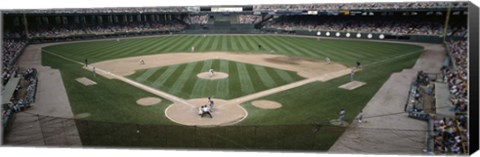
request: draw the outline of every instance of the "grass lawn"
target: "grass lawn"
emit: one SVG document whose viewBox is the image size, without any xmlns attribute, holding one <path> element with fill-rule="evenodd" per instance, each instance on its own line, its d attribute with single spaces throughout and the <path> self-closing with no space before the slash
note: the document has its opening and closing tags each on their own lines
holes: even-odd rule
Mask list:
<svg viewBox="0 0 480 157">
<path fill-rule="evenodd" d="M 308 58 L 323 59 L 328 56 L 332 61 L 352 66 L 359 60 L 366 66 L 363 71 L 357 73 L 355 78 L 368 84 L 351 92 L 337 87 L 349 81 L 349 75 L 326 82 L 316 82 L 261 98 L 276 101 L 282 103 L 282 108 L 274 110 L 257 109 L 248 102 L 241 105 L 248 110 L 248 117 L 236 126 L 205 128 L 187 127 L 174 124 L 164 116 L 164 110 L 170 102 L 164 99 L 160 104 L 148 107 L 139 106 L 134 103 L 137 99 L 154 95 L 138 89 L 120 81 L 106 79 L 102 77 L 93 78 L 91 73 L 82 69 L 80 65 L 65 60 L 47 53 L 42 53 L 42 64 L 53 68 L 60 69 L 74 114 L 89 113 L 88 121 L 80 120 L 77 123 L 83 144 L 87 146 L 97 146 L 182 147 L 257 149 L 327 150 L 343 132 L 345 128 L 328 125 L 329 120 L 336 118 L 340 108 L 345 108 L 347 112 L 346 120 L 350 122 L 378 90 L 392 73 L 411 68 L 418 57 L 422 48 L 414 45 L 385 43 L 367 41 L 337 40 L 279 36 L 250 36 L 218 35 L 204 37 L 203 36 L 171 36 L 125 39 L 118 42 L 112 40 L 64 44 L 47 47 L 44 50 L 81 62 L 87 57 L 91 62 L 95 62 L 124 57 L 164 53 L 189 52 L 192 45 L 199 52 L 218 51 L 255 53 L 271 53 Z M 205 61 L 144 70 L 129 76 L 130 78 L 184 98 L 204 97 L 211 94 L 227 99 L 290 82 L 275 77 L 276 69 L 265 69 L 273 80 L 273 84 L 258 74 L 259 66 L 219 60 Z M 236 70 L 240 73 L 248 73 L 249 78 L 233 77 L 227 80 L 228 84 L 220 81 L 213 84 L 191 81 L 192 77 L 184 78 L 182 73 L 201 71 L 209 64 L 213 66 L 228 65 L 229 74 Z M 74 80 L 79 77 L 86 77 L 98 82 L 95 86 L 84 86 Z M 178 69 L 178 73 L 167 78 L 166 73 L 173 68 Z M 312 131 L 312 123 L 322 124 L 316 133 Z M 158 82 L 153 76 L 163 77 L 165 73 L 165 81 Z M 194 86 L 198 85 L 205 86 L 216 86 L 208 90 Z M 294 81 L 298 79 L 296 75 L 288 74 Z M 186 84 L 176 83 L 183 80 Z M 259 43 L 264 48 L 258 49 Z"/>
<path fill-rule="evenodd" d="M 277 69 L 255 65 L 223 60 L 209 60 L 205 61 L 193 62 L 187 64 L 171 65 L 171 66 L 141 70 L 140 70 L 127 77 L 151 87 L 161 90 L 186 99 L 199 98 L 211 96 L 218 98 L 227 100 L 273 88 L 303 79 L 294 72 Z M 206 72 L 211 68 L 220 70 L 218 72 L 229 73 L 229 78 L 218 80 L 211 80 L 199 79 L 196 75 L 202 72 Z"/>
</svg>

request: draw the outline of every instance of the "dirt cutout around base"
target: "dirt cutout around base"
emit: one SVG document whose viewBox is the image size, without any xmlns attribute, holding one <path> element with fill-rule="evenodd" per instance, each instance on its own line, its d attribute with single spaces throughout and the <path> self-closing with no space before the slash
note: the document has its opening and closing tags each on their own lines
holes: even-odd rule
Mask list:
<svg viewBox="0 0 480 157">
<path fill-rule="evenodd" d="M 161 102 L 161 99 L 154 97 L 147 97 L 139 99 L 135 102 L 139 105 L 142 106 L 149 106 L 157 104 Z"/>
<path fill-rule="evenodd" d="M 341 122 L 341 121 L 337 119 L 332 119 L 334 120 L 330 120 L 330 124 L 338 126 L 346 127 L 350 124 L 348 122 L 344 121 Z"/>
<path fill-rule="evenodd" d="M 226 73 L 220 72 L 214 72 L 213 75 L 209 72 L 205 72 L 197 74 L 197 77 L 201 79 L 213 80 L 224 79 L 228 78 L 230 76 Z"/>
<path fill-rule="evenodd" d="M 82 78 L 78 78 L 75 80 L 86 86 L 94 85 L 97 84 L 97 83 L 85 77 L 80 77 Z"/>
<path fill-rule="evenodd" d="M 73 117 L 76 118 L 81 119 L 89 117 L 91 114 L 89 113 L 79 113 L 81 114 L 77 114 Z"/>
<path fill-rule="evenodd" d="M 351 82 L 344 84 L 338 87 L 341 88 L 349 90 L 352 90 L 360 87 L 366 84 L 365 82 L 355 81 L 351 81 Z"/>
<path fill-rule="evenodd" d="M 204 105 L 209 105 L 208 98 L 198 98 L 196 99 L 187 100 L 188 103 L 195 105 L 193 106 L 177 103 L 170 105 L 165 111 L 165 116 L 174 122 L 179 124 L 191 126 L 214 126 L 231 125 L 241 121 L 247 116 L 247 111 L 242 107 L 238 104 L 229 104 L 223 105 L 228 101 L 220 99 L 212 99 L 215 103 L 211 113 L 212 117 L 211 119 L 207 114 L 207 116 L 201 117 L 199 114 L 199 108 Z"/>
<path fill-rule="evenodd" d="M 283 106 L 279 103 L 274 101 L 266 100 L 257 100 L 250 103 L 252 104 L 252 105 L 258 108 L 265 109 L 277 109 L 282 107 Z"/>
</svg>

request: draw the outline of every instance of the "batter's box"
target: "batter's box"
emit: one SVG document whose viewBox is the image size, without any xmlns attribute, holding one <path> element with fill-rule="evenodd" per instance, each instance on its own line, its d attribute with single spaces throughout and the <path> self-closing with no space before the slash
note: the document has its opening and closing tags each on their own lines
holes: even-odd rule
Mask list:
<svg viewBox="0 0 480 157">
<path fill-rule="evenodd" d="M 83 77 L 82 78 L 78 78 L 75 80 L 86 86 L 94 85 L 97 84 L 97 83 L 87 78 Z"/>
<path fill-rule="evenodd" d="M 343 85 L 339 86 L 339 88 L 347 89 L 348 90 L 352 90 L 360 87 L 366 84 L 365 82 L 356 81 L 352 81 Z"/>
</svg>

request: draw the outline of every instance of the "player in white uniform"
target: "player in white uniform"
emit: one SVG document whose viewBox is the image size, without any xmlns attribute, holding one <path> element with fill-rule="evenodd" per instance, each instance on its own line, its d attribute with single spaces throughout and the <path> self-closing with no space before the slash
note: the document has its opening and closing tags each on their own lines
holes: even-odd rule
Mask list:
<svg viewBox="0 0 480 157">
<path fill-rule="evenodd" d="M 214 71 L 215 70 L 211 69 L 209 71 L 209 76 L 210 78 L 213 77 L 214 73 Z"/>
</svg>

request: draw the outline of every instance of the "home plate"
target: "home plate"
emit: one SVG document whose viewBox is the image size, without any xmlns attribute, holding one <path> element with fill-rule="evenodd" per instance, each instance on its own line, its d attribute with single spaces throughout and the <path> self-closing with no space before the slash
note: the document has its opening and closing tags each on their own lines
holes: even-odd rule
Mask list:
<svg viewBox="0 0 480 157">
<path fill-rule="evenodd" d="M 352 90 L 362 86 L 366 84 L 365 82 L 356 81 L 352 81 L 343 85 L 339 86 L 339 88 L 347 89 L 348 90 Z"/>
<path fill-rule="evenodd" d="M 78 78 L 75 80 L 81 83 L 86 86 L 93 85 L 97 84 L 97 83 L 87 78 L 83 77 L 82 78 Z"/>
</svg>

